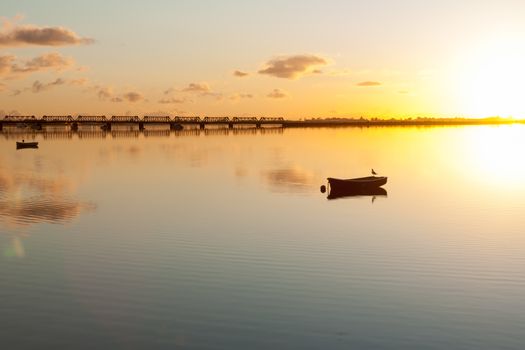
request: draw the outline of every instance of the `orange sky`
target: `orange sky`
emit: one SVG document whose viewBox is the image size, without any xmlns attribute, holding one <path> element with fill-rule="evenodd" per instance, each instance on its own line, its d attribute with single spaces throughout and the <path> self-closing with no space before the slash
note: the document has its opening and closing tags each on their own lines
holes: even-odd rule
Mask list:
<svg viewBox="0 0 525 350">
<path fill-rule="evenodd" d="M 0 36 L 0 113 L 5 114 L 167 114 L 174 115 L 320 117 L 413 117 L 422 116 L 445 117 L 458 116 L 477 117 L 496 116 L 524 118 L 525 105 L 521 103 L 520 86 L 525 77 L 525 26 L 521 14 L 525 13 L 525 3 L 518 1 L 448 1 L 430 4 L 413 1 L 316 1 L 258 2 L 237 0 L 180 2 L 159 0 L 154 2 L 129 1 L 125 7 L 116 2 L 93 1 L 83 4 L 60 1 L 45 2 L 5 0 L 0 6 L 3 15 Z"/>
</svg>

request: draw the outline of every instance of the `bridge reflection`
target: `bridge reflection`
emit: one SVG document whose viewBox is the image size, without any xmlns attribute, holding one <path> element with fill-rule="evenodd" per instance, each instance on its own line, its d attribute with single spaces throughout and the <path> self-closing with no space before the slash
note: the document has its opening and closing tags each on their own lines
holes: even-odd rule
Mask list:
<svg viewBox="0 0 525 350">
<path fill-rule="evenodd" d="M 275 135 L 284 134 L 285 129 L 281 128 L 207 128 L 203 129 L 197 128 L 189 128 L 181 130 L 159 129 L 145 129 L 141 130 L 135 129 L 121 129 L 117 128 L 110 130 L 104 130 L 100 128 L 80 128 L 75 130 L 65 127 L 60 128 L 55 125 L 52 129 L 34 130 L 30 128 L 15 128 L 5 129 L 0 133 L 0 137 L 7 140 L 20 140 L 18 139 L 32 140 L 37 137 L 41 137 L 45 140 L 62 139 L 71 139 L 75 138 L 82 139 L 126 138 L 153 137 L 179 137 L 192 136 L 196 137 L 201 136 L 223 136 L 232 135 L 236 136 L 245 135 Z"/>
</svg>

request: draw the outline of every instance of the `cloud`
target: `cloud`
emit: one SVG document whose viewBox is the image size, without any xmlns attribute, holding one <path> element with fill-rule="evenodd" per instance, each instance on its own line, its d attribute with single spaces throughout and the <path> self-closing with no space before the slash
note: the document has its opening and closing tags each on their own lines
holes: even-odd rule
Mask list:
<svg viewBox="0 0 525 350">
<path fill-rule="evenodd" d="M 13 72 L 18 73 L 30 73 L 42 70 L 49 69 L 60 71 L 68 68 L 72 66 L 74 62 L 72 58 L 65 57 L 60 54 L 56 52 L 53 52 L 36 57 L 26 62 L 21 68 L 17 65 L 13 65 Z"/>
<path fill-rule="evenodd" d="M 169 88 L 165 90 L 164 93 L 166 95 L 167 95 L 171 93 L 176 91 L 176 89 L 174 88 Z"/>
<path fill-rule="evenodd" d="M 90 38 L 81 37 L 72 30 L 60 26 L 52 27 L 40 27 L 33 25 L 19 25 L 12 21 L 4 19 L 2 27 L 0 31 L 0 47 L 13 47 L 36 46 L 66 46 L 92 44 L 94 40 Z"/>
<path fill-rule="evenodd" d="M 69 81 L 69 84 L 75 86 L 85 86 L 89 81 L 89 79 L 87 78 L 76 78 L 78 79 L 73 79 Z"/>
<path fill-rule="evenodd" d="M 144 97 L 141 93 L 132 91 L 133 92 L 128 92 L 123 95 L 123 99 L 129 102 L 133 103 L 138 102 L 144 99 Z"/>
<path fill-rule="evenodd" d="M 125 93 L 121 95 L 115 95 L 112 87 L 106 86 L 94 86 L 93 88 L 96 92 L 99 99 L 101 100 L 105 100 L 116 103 L 124 102 L 128 102 L 133 103 L 138 102 L 144 100 L 144 96 L 139 92 L 132 91 Z"/>
<path fill-rule="evenodd" d="M 159 99 L 158 103 L 165 104 L 181 104 L 186 102 L 186 100 L 185 99 L 169 98 L 164 98 L 160 100 Z"/>
<path fill-rule="evenodd" d="M 357 84 L 356 85 L 360 87 L 371 87 L 383 85 L 379 82 L 373 81 L 364 81 Z"/>
<path fill-rule="evenodd" d="M 234 76 L 239 77 L 244 77 L 249 75 L 249 73 L 238 70 L 235 70 L 233 73 Z"/>
<path fill-rule="evenodd" d="M 349 69 L 345 68 L 343 69 L 334 69 L 327 72 L 327 75 L 335 77 L 346 77 L 351 75 L 355 73 Z"/>
<path fill-rule="evenodd" d="M 2 92 L 6 90 L 7 90 L 7 85 L 3 83 L 0 83 L 0 92 Z"/>
<path fill-rule="evenodd" d="M 100 100 L 106 100 L 112 98 L 114 93 L 113 94 L 113 89 L 110 87 L 95 87 L 95 88 L 97 91 L 97 95 Z"/>
<path fill-rule="evenodd" d="M 213 92 L 211 88 L 208 83 L 204 82 L 199 82 L 201 83 L 191 83 L 186 87 L 179 91 L 197 94 L 198 96 L 205 97 L 213 97 L 217 100 L 222 100 L 224 97 L 222 93 L 218 92 Z M 165 93 L 169 93 L 173 90 L 169 89 L 165 91 Z"/>
<path fill-rule="evenodd" d="M 62 71 L 70 68 L 74 65 L 74 61 L 72 58 L 63 56 L 60 53 L 52 52 L 35 57 L 25 62 L 17 59 L 17 57 L 13 55 L 0 56 L 0 76 L 8 79 L 12 79 L 24 77 L 26 75 L 42 71 Z"/>
<path fill-rule="evenodd" d="M 9 74 L 11 72 L 12 68 L 13 62 L 16 58 L 15 56 L 11 55 L 6 55 L 4 56 L 0 56 L 0 76 L 5 76 Z"/>
<path fill-rule="evenodd" d="M 55 81 L 47 83 L 44 84 L 37 80 L 35 81 L 34 82 L 30 90 L 34 93 L 39 93 L 50 89 L 56 86 L 62 85 L 66 83 L 66 81 L 58 77 Z"/>
<path fill-rule="evenodd" d="M 203 82 L 201 83 L 191 83 L 185 88 L 181 91 L 187 92 L 202 93 L 209 93 L 211 90 L 210 86 L 207 83 Z"/>
<path fill-rule="evenodd" d="M 244 99 L 252 99 L 254 96 L 252 94 L 244 93 L 235 93 L 229 97 L 229 99 L 235 101 L 235 100 Z"/>
<path fill-rule="evenodd" d="M 30 91 L 34 93 L 40 93 L 48 90 L 57 86 L 63 85 L 67 83 L 67 81 L 61 78 L 57 78 L 57 79 L 51 82 L 46 83 L 42 83 L 42 82 L 38 80 L 34 81 L 32 85 L 30 87 L 26 87 L 22 89 L 16 89 L 12 91 L 12 96 L 17 96 L 25 92 Z"/>
<path fill-rule="evenodd" d="M 279 89 L 275 89 L 266 96 L 269 98 L 271 98 L 278 99 L 287 97 L 288 95 L 287 93 Z"/>
<path fill-rule="evenodd" d="M 318 66 L 323 66 L 328 64 L 328 61 L 324 58 L 313 55 L 295 55 L 293 56 L 281 57 L 273 59 L 267 62 L 264 68 L 258 71 L 259 74 L 264 74 L 280 78 L 295 79 L 311 72 L 320 73 Z"/>
</svg>

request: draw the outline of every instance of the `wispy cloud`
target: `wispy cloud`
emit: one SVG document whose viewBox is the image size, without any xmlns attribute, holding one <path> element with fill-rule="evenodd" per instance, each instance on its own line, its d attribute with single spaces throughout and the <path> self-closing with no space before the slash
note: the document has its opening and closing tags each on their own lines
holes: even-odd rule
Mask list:
<svg viewBox="0 0 525 350">
<path fill-rule="evenodd" d="M 29 74 L 44 71 L 60 71 L 68 69 L 74 66 L 74 61 L 72 58 L 63 56 L 59 53 L 53 52 L 38 56 L 27 61 L 19 60 L 15 55 L 10 55 L 0 56 L 0 77 L 11 79 L 21 78 Z"/>
<path fill-rule="evenodd" d="M 132 91 L 124 94 L 122 95 L 123 99 L 129 102 L 133 103 L 138 102 L 144 100 L 144 97 L 140 92 Z"/>
<path fill-rule="evenodd" d="M 249 73 L 238 70 L 235 70 L 233 73 L 234 76 L 239 77 L 245 77 L 249 75 Z"/>
<path fill-rule="evenodd" d="M 275 89 L 267 95 L 268 98 L 279 99 L 283 98 L 288 97 L 288 94 L 282 90 L 280 89 Z"/>
<path fill-rule="evenodd" d="M 115 94 L 113 88 L 109 86 L 94 86 L 93 88 L 96 92 L 97 95 L 100 100 L 113 102 L 117 103 L 124 102 L 136 103 L 144 100 L 144 96 L 139 92 L 135 91 L 131 91 L 121 94 Z"/>
<path fill-rule="evenodd" d="M 207 83 L 203 82 L 199 83 L 191 83 L 186 87 L 182 89 L 183 92 L 202 93 L 206 93 L 211 92 L 211 88 L 210 87 Z"/>
<path fill-rule="evenodd" d="M 0 47 L 13 47 L 36 46 L 65 46 L 90 44 L 94 42 L 94 40 L 90 38 L 82 37 L 70 29 L 58 26 L 52 27 L 41 27 L 33 25 L 20 25 L 14 21 L 13 21 L 4 18 L 0 32 Z"/>
<path fill-rule="evenodd" d="M 158 101 L 158 103 L 163 104 L 182 104 L 186 102 L 186 99 L 181 99 L 175 98 L 171 97 L 173 98 L 162 98 L 162 99 Z"/>
<path fill-rule="evenodd" d="M 252 99 L 254 96 L 252 94 L 244 93 L 234 93 L 236 94 L 232 94 L 229 98 L 230 100 L 234 101 L 242 99 Z"/>
<path fill-rule="evenodd" d="M 68 81 L 62 78 L 58 78 L 53 81 L 49 82 L 46 83 L 39 80 L 34 81 L 32 85 L 29 87 L 27 87 L 19 89 L 12 90 L 12 92 L 11 96 L 17 96 L 23 93 L 30 91 L 33 93 L 40 93 L 51 89 L 57 86 L 68 84 L 68 83 L 71 84 L 71 81 Z"/>
<path fill-rule="evenodd" d="M 259 74 L 263 74 L 281 78 L 292 79 L 296 79 L 309 73 L 318 73 L 322 72 L 317 68 L 329 64 L 326 58 L 314 55 L 295 55 L 293 56 L 280 57 L 271 60 L 266 63 L 264 68 L 258 71 Z"/>
<path fill-rule="evenodd" d="M 6 76 L 10 74 L 12 70 L 13 62 L 15 61 L 16 57 L 13 55 L 3 55 L 5 56 L 0 56 L 0 76 Z"/>
<path fill-rule="evenodd" d="M 98 92 L 96 92 L 99 99 L 102 100 L 107 100 L 112 98 L 114 94 L 113 89 L 112 87 L 102 86 L 103 87 L 95 86 L 94 89 Z"/>
<path fill-rule="evenodd" d="M 218 100 L 222 100 L 224 97 L 222 93 L 213 91 L 212 90 L 208 83 L 204 82 L 199 82 L 201 83 L 191 83 L 181 90 L 180 91 L 188 93 L 192 93 L 202 97 L 213 97 Z M 170 89 L 169 89 L 164 92 L 171 92 Z"/>
<path fill-rule="evenodd" d="M 88 78 L 76 78 L 78 79 L 73 79 L 69 81 L 69 84 L 75 86 L 84 86 L 88 84 L 89 80 Z"/>
<path fill-rule="evenodd" d="M 74 64 L 74 59 L 62 56 L 59 52 L 52 52 L 34 58 L 28 61 L 21 67 L 14 65 L 12 70 L 16 73 L 20 73 L 35 72 L 41 70 L 50 69 L 60 71 L 69 68 Z"/>
<path fill-rule="evenodd" d="M 38 80 L 34 81 L 33 86 L 32 84 L 31 91 L 34 93 L 39 93 L 50 89 L 57 86 L 62 85 L 66 83 L 66 81 L 58 77 L 55 81 L 47 83 L 42 83 Z"/>
<path fill-rule="evenodd" d="M 356 84 L 356 85 L 360 87 L 371 87 L 383 85 L 379 82 L 375 81 L 364 81 Z"/>
<path fill-rule="evenodd" d="M 176 88 L 171 87 L 167 89 L 163 92 L 166 95 L 170 94 L 178 90 L 174 89 Z"/>
</svg>

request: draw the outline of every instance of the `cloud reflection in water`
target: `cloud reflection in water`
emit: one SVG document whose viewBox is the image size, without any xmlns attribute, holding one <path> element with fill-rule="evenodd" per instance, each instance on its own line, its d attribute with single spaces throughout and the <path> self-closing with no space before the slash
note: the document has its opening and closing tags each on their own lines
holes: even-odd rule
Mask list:
<svg viewBox="0 0 525 350">
<path fill-rule="evenodd" d="M 35 173 L 29 174 L 23 172 L 3 173 L 0 168 L 0 222 L 4 222 L 9 225 L 16 226 L 26 225 L 40 223 L 63 223 L 68 222 L 78 216 L 81 212 L 94 210 L 96 207 L 93 203 L 80 202 L 71 195 L 75 187 L 71 179 L 63 177 L 58 177 L 53 179 L 40 176 Z"/>
<path fill-rule="evenodd" d="M 81 212 L 94 210 L 96 208 L 95 204 L 78 202 L 71 199 L 58 198 L 39 196 L 41 197 L 33 197 L 18 201 L 0 201 L 0 218 L 3 217 L 15 224 L 21 225 L 35 223 L 61 223 L 68 222 L 78 216 Z"/>
<path fill-rule="evenodd" d="M 262 174 L 264 180 L 269 185 L 271 190 L 275 192 L 292 193 L 305 193 L 313 191 L 315 189 L 316 185 L 315 177 L 311 173 L 296 167 L 291 167 L 287 168 L 284 168 L 265 171 Z"/>
</svg>

